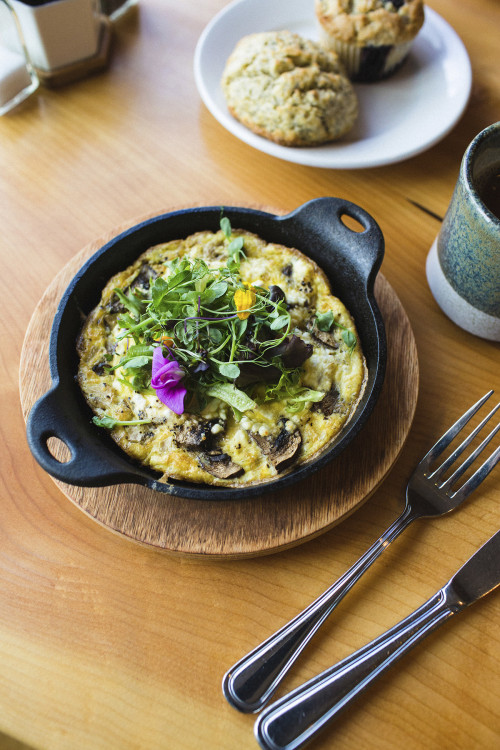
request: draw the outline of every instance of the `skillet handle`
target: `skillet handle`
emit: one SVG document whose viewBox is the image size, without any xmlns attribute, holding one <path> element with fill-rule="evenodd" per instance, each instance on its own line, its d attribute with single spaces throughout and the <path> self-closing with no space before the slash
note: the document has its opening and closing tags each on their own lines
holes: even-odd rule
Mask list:
<svg viewBox="0 0 500 750">
<path fill-rule="evenodd" d="M 93 435 L 89 425 L 80 426 L 77 420 L 71 419 L 71 404 L 74 396 L 67 389 L 57 383 L 34 404 L 28 416 L 26 427 L 28 444 L 33 455 L 42 468 L 55 478 L 73 485 L 94 487 L 137 481 L 137 475 L 132 474 L 120 458 L 108 449 Z M 50 450 L 48 442 L 50 438 L 56 438 L 64 444 L 71 455 L 67 461 L 57 459 Z"/>
<path fill-rule="evenodd" d="M 370 291 L 373 287 L 374 281 L 382 263 L 385 247 L 382 231 L 373 217 L 361 207 L 347 200 L 333 197 L 323 197 L 307 202 L 283 218 L 284 220 L 300 215 L 301 223 L 306 227 L 311 239 L 315 237 L 324 238 L 328 233 L 328 239 L 337 250 L 339 262 L 344 262 L 346 266 L 354 265 Z M 354 220 L 355 229 L 347 225 L 345 218 Z"/>
</svg>

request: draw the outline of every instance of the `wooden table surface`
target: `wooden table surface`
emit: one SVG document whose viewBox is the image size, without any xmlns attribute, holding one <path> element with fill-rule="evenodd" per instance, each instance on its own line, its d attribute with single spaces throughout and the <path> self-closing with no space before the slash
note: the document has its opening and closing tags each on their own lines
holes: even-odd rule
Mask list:
<svg viewBox="0 0 500 750">
<path fill-rule="evenodd" d="M 421 456 L 454 419 L 489 388 L 500 389 L 499 346 L 464 333 L 440 312 L 426 284 L 425 260 L 451 196 L 463 152 L 476 133 L 499 118 L 498 36 L 500 5 L 496 0 L 433 0 L 428 4 L 452 25 L 468 48 L 473 70 L 473 90 L 466 111 L 451 133 L 425 153 L 393 166 L 343 171 L 298 166 L 254 150 L 224 130 L 200 101 L 191 69 L 195 45 L 204 27 L 225 4 L 222 0 L 140 0 L 139 7 L 114 26 L 111 61 L 106 71 L 59 89 L 44 89 L 0 121 L 1 337 L 2 453 L 0 539 L 0 732 L 41 750 L 243 750 L 254 748 L 253 717 L 235 712 L 224 700 L 220 687 L 225 669 L 315 598 L 356 560 L 400 512 L 405 482 Z M 416 339 L 420 372 L 419 396 L 414 421 L 404 449 L 385 481 L 360 509 L 329 532 L 295 548 L 258 558 L 214 561 L 164 554 L 121 539 L 82 514 L 38 466 L 28 450 L 19 399 L 18 370 L 24 335 L 39 299 L 56 274 L 87 244 L 116 227 L 147 214 L 197 204 L 270 206 L 283 213 L 322 195 L 339 196 L 360 204 L 379 222 L 387 244 L 382 270 L 406 310 Z M 436 632 L 375 685 L 314 744 L 319 749 L 467 750 L 496 748 L 500 731 L 500 599 L 492 594 Z M 345 600 L 291 672 L 281 692 L 304 681 L 390 627 L 431 596 L 499 526 L 500 476 L 498 468 L 463 509 L 442 519 L 417 522 L 380 559 Z"/>
</svg>

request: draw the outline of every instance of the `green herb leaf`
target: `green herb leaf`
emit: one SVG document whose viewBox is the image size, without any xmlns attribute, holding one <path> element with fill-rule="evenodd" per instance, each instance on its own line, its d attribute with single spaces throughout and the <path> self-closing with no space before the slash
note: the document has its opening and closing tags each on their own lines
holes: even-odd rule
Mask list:
<svg viewBox="0 0 500 750">
<path fill-rule="evenodd" d="M 280 315 L 271 323 L 269 327 L 273 330 L 279 330 L 283 328 L 288 325 L 290 318 L 288 314 L 284 315 Z"/>
<path fill-rule="evenodd" d="M 238 338 L 239 339 L 244 335 L 247 329 L 248 325 L 248 318 L 242 319 L 244 320 L 238 319 L 235 323 L 235 331 Z"/>
<path fill-rule="evenodd" d="M 209 329 L 209 336 L 210 342 L 216 346 L 220 344 L 222 342 L 223 338 L 223 333 L 217 328 L 213 327 Z"/>
<path fill-rule="evenodd" d="M 228 254 L 230 261 L 238 265 L 240 262 L 242 257 L 246 257 L 243 250 L 244 242 L 243 237 L 238 237 L 232 240 L 228 248 Z"/>
<path fill-rule="evenodd" d="M 316 403 L 320 401 L 324 398 L 325 394 L 326 393 L 306 388 L 300 388 L 294 396 L 287 401 L 286 410 L 291 413 L 299 413 L 304 409 L 307 402 L 311 402 Z"/>
<path fill-rule="evenodd" d="M 210 293 L 212 296 L 212 301 L 221 297 L 227 292 L 228 288 L 228 283 L 225 281 L 219 281 L 214 283 L 207 289 L 207 293 Z"/>
<path fill-rule="evenodd" d="M 227 383 L 216 383 L 206 390 L 207 396 L 215 397 L 227 403 L 232 407 L 240 412 L 244 412 L 256 407 L 256 402 L 251 399 L 247 394 L 237 388 L 233 384 Z"/>
<path fill-rule="evenodd" d="M 355 348 L 357 341 L 355 334 L 352 331 L 348 330 L 344 330 L 342 334 L 342 337 L 346 345 L 349 347 L 350 351 L 351 351 Z"/>
<path fill-rule="evenodd" d="M 151 357 L 145 356 L 137 356 L 139 357 L 134 357 L 130 359 L 120 362 L 120 366 L 124 369 L 139 368 L 149 364 L 151 361 Z"/>
<path fill-rule="evenodd" d="M 220 227 L 223 232 L 228 239 L 231 237 L 232 230 L 230 221 L 228 217 L 222 217 L 220 221 Z"/>
<path fill-rule="evenodd" d="M 153 347 L 149 345 L 139 344 L 130 346 L 127 350 L 127 356 L 132 357 L 140 356 L 144 356 L 152 358 L 153 354 Z"/>
<path fill-rule="evenodd" d="M 237 364 L 229 363 L 225 363 L 220 365 L 219 366 L 219 370 L 220 374 L 229 379 L 234 380 L 238 377 L 240 373 L 240 369 Z"/>
<path fill-rule="evenodd" d="M 142 298 L 133 290 L 126 295 L 124 293 L 121 289 L 115 287 L 114 292 L 120 301 L 127 310 L 138 317 L 146 310 L 146 304 Z"/>
<path fill-rule="evenodd" d="M 317 313 L 316 318 L 317 327 L 321 331 L 326 332 L 330 331 L 334 322 L 334 316 L 331 310 L 325 313 Z"/>
<path fill-rule="evenodd" d="M 95 425 L 109 429 L 112 429 L 118 426 L 127 426 L 134 425 L 147 424 L 151 423 L 151 419 L 143 420 L 118 420 L 114 418 L 107 415 L 104 415 L 101 417 L 94 416 L 92 420 Z"/>
<path fill-rule="evenodd" d="M 154 280 L 153 286 L 151 288 L 152 300 L 156 308 L 161 304 L 163 298 L 168 291 L 168 283 L 161 277 L 159 277 Z"/>
</svg>

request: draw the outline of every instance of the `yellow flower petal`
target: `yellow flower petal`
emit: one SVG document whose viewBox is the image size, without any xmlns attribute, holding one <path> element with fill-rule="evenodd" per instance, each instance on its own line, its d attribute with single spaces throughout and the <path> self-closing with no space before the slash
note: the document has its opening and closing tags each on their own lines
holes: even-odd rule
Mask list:
<svg viewBox="0 0 500 750">
<path fill-rule="evenodd" d="M 167 347 L 168 347 L 172 348 L 174 345 L 174 341 L 172 337 L 166 335 L 162 335 L 158 341 L 160 343 Z"/>
<path fill-rule="evenodd" d="M 234 295 L 234 300 L 237 311 L 238 317 L 240 320 L 244 320 L 248 318 L 250 314 L 250 308 L 255 304 L 256 296 L 253 288 L 249 287 L 248 289 L 237 289 Z"/>
</svg>

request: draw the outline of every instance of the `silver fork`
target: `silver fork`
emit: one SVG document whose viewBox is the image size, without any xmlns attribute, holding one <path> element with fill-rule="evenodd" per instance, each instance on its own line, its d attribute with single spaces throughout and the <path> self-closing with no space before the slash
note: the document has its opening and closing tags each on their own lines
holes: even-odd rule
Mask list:
<svg viewBox="0 0 500 750">
<path fill-rule="evenodd" d="M 500 458 L 500 445 L 489 457 L 458 489 L 454 489 L 457 482 L 481 453 L 500 428 L 500 423 L 496 425 L 480 444 L 453 472 L 448 478 L 442 479 L 461 455 L 500 407 L 499 402 L 474 430 L 470 433 L 440 466 L 432 470 L 432 465 L 473 416 L 491 396 L 494 391 L 490 391 L 460 417 L 457 421 L 436 443 L 419 463 L 407 484 L 405 509 L 386 531 L 358 560 L 349 570 L 302 612 L 230 668 L 223 678 L 222 691 L 229 703 L 239 710 L 245 712 L 256 712 L 266 704 L 298 656 L 339 602 L 379 556 L 414 520 L 424 517 L 437 517 L 456 509 L 481 483 L 498 462 Z"/>
</svg>

